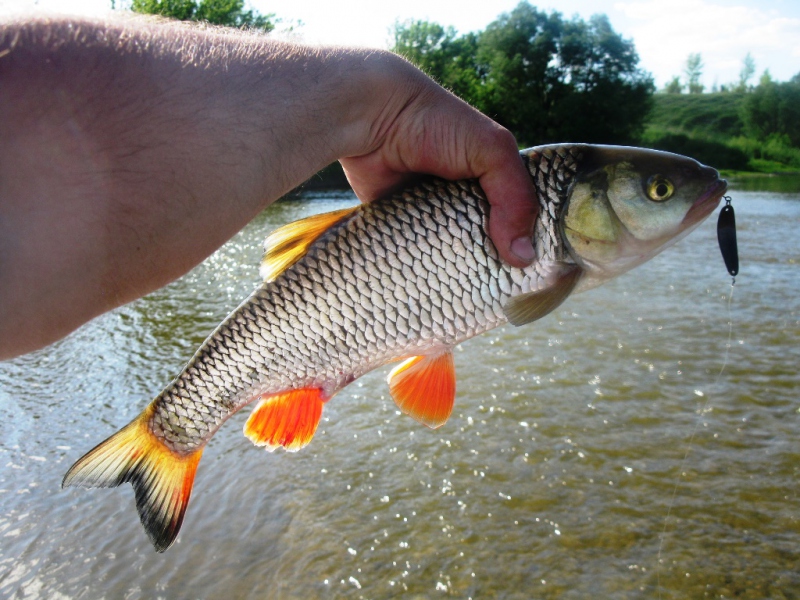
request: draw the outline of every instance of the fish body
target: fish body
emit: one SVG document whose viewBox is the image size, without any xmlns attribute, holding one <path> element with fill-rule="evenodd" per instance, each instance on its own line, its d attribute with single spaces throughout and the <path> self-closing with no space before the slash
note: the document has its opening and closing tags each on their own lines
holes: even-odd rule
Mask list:
<svg viewBox="0 0 800 600">
<path fill-rule="evenodd" d="M 536 187 L 540 206 L 533 236 L 538 259 L 523 270 L 502 263 L 487 233 L 489 206 L 476 180 L 428 180 L 383 200 L 287 225 L 268 237 L 262 273 L 266 281 L 211 334 L 180 374 L 135 421 L 82 457 L 65 476 L 64 486 L 108 487 L 131 481 L 142 521 L 157 550 L 164 551 L 176 538 L 190 495 L 195 470 L 205 445 L 227 418 L 258 399 L 244 432 L 256 445 L 296 450 L 310 442 L 325 403 L 356 378 L 387 363 L 403 360 L 389 375 L 390 392 L 401 409 L 429 427 L 442 426 L 450 415 L 456 391 L 452 351 L 458 343 L 509 322 L 519 326 L 548 314 L 575 291 L 589 289 L 644 262 L 687 233 L 714 210 L 726 188 L 715 171 L 692 160 L 667 153 L 629 148 L 572 144 L 532 148 L 521 153 Z"/>
</svg>

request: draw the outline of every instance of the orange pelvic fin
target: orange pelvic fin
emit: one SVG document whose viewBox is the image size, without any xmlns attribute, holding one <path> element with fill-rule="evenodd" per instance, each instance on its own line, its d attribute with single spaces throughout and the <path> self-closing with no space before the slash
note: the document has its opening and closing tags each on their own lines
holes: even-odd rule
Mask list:
<svg viewBox="0 0 800 600">
<path fill-rule="evenodd" d="M 202 454 L 202 448 L 183 456 L 168 448 L 150 429 L 148 425 L 153 408 L 149 407 L 137 419 L 87 453 L 72 466 L 63 479 L 62 487 L 74 486 L 87 487 L 115 487 L 125 482 L 131 482 L 134 488 L 137 509 L 142 523 L 157 552 L 163 552 L 175 541 L 181 526 L 189 500 L 197 466 Z"/>
<path fill-rule="evenodd" d="M 287 451 L 297 451 L 308 444 L 314 435 L 321 417 L 322 407 L 325 400 L 321 388 L 302 388 L 275 395 L 263 397 L 248 419 L 244 427 L 244 435 L 258 446 L 265 446 L 268 451 L 273 451 L 282 445 Z"/>
<path fill-rule="evenodd" d="M 447 421 L 452 411 L 455 395 L 455 371 L 453 357 L 449 350 L 441 354 L 430 356 L 417 356 L 408 359 L 392 370 L 388 377 L 390 392 L 400 410 L 427 426 L 434 429 L 439 427 Z"/>
<path fill-rule="evenodd" d="M 283 226 L 271 233 L 264 242 L 265 253 L 262 259 L 260 274 L 266 283 L 272 281 L 304 255 L 312 243 L 327 230 L 354 212 L 359 207 L 354 207 L 312 216 Z"/>
</svg>

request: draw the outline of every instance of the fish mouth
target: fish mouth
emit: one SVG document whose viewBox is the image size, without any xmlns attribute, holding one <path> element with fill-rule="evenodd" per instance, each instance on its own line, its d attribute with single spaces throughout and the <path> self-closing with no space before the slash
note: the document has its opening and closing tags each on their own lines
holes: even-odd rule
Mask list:
<svg viewBox="0 0 800 600">
<path fill-rule="evenodd" d="M 715 210 L 727 189 L 727 180 L 717 178 L 714 182 L 709 185 L 704 192 L 693 204 L 685 216 L 682 223 L 682 227 L 690 227 L 699 223 Z"/>
</svg>

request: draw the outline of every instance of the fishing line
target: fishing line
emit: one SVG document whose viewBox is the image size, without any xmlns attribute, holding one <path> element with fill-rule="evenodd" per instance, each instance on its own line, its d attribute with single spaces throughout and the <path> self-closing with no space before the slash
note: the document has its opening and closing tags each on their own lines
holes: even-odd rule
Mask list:
<svg viewBox="0 0 800 600">
<path fill-rule="evenodd" d="M 727 301 L 728 329 L 728 337 L 722 365 L 711 387 L 713 390 L 717 387 L 724 371 L 728 364 L 732 342 L 732 331 L 733 321 L 731 308 L 735 285 L 735 278 L 739 271 L 738 250 L 735 227 L 735 216 L 730 197 L 725 195 L 726 204 L 720 213 L 717 226 L 717 234 L 720 250 L 727 269 L 732 278 Z M 710 394 L 706 394 L 705 398 L 688 441 L 686 449 L 671 496 L 660 538 L 656 564 L 658 597 L 662 597 L 661 576 L 662 552 L 666 537 L 668 525 L 671 513 L 684 472 L 684 468 L 692 448 L 694 439 L 710 402 Z"/>
</svg>

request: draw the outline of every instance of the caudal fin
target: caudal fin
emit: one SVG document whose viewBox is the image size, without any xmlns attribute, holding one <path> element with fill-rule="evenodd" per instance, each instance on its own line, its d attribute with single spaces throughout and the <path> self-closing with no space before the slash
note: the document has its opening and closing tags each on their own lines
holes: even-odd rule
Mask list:
<svg viewBox="0 0 800 600">
<path fill-rule="evenodd" d="M 202 454 L 202 449 L 186 455 L 181 455 L 171 450 L 151 432 L 148 426 L 151 409 L 147 408 L 142 415 L 111 437 L 94 448 L 75 463 L 65 476 L 61 486 L 100 487 L 115 487 L 125 482 L 131 482 L 134 488 L 137 509 L 142 523 L 156 550 L 162 552 L 169 548 L 177 536 L 181 526 L 192 489 L 196 468 Z"/>
</svg>

